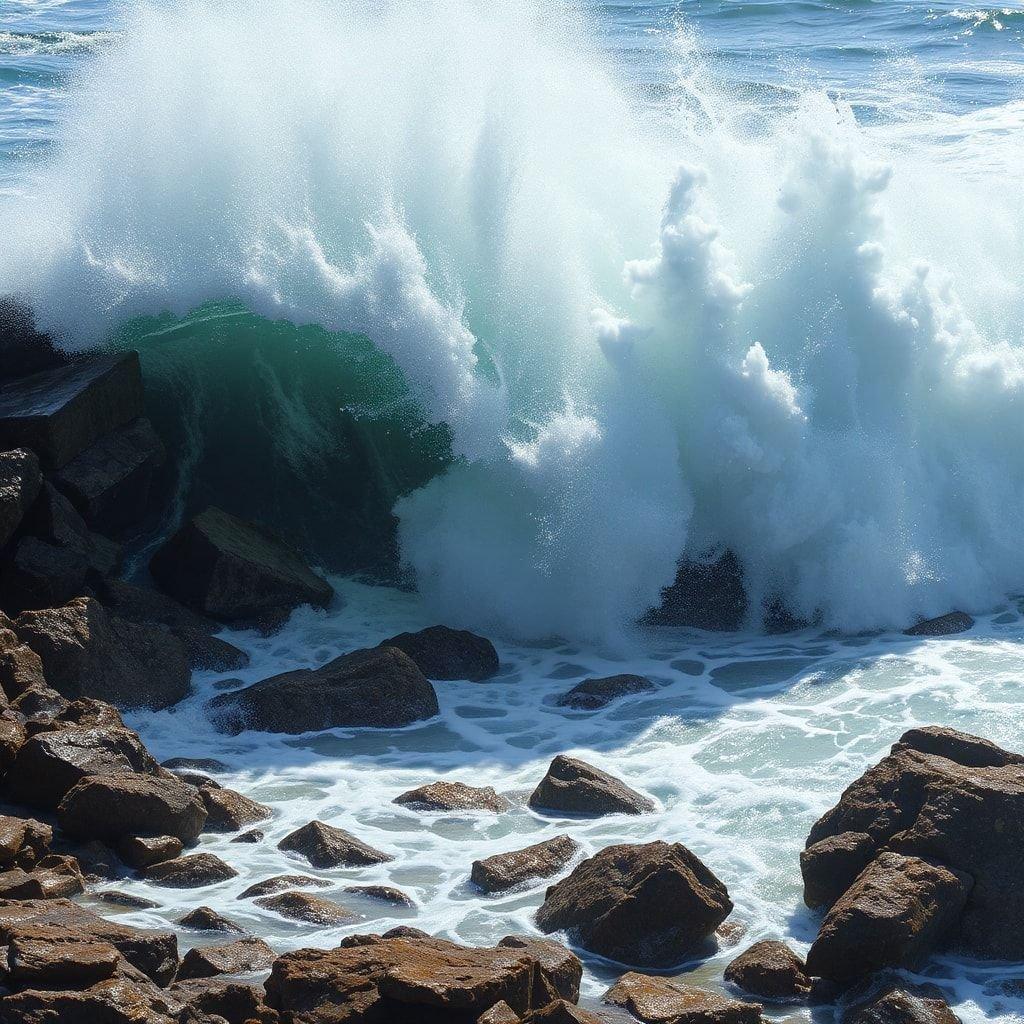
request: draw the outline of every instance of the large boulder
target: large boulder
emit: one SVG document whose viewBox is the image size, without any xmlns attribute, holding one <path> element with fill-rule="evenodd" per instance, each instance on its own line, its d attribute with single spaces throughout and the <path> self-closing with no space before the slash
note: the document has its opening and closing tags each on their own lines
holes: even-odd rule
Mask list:
<svg viewBox="0 0 1024 1024">
<path fill-rule="evenodd" d="M 115 844 L 126 836 L 175 836 L 187 845 L 196 839 L 201 832 L 207 816 L 206 809 L 195 788 L 172 778 L 143 775 L 106 775 L 88 777 L 77 783 L 63 798 L 58 808 L 58 822 L 66 834 L 79 839 L 98 839 Z"/>
<path fill-rule="evenodd" d="M 551 940 L 516 934 L 503 937 L 497 945 L 501 948 L 518 950 L 535 960 L 539 968 L 535 973 L 534 983 L 533 1006 L 540 1006 L 553 996 L 575 1003 L 579 999 L 583 970 L 583 965 L 579 958 L 563 945 Z"/>
<path fill-rule="evenodd" d="M 660 607 L 648 614 L 648 622 L 716 631 L 736 631 L 743 627 L 750 603 L 744 585 L 742 567 L 732 551 L 727 551 L 712 559 L 706 560 L 685 560 L 679 563 L 674 583 L 662 592 Z"/>
<path fill-rule="evenodd" d="M 555 703 L 559 706 L 580 710 L 599 710 L 620 697 L 656 690 L 655 684 L 647 677 L 634 674 L 620 674 L 615 676 L 587 678 L 560 696 Z"/>
<path fill-rule="evenodd" d="M 627 1010 L 634 1018 L 647 1024 L 761 1024 L 763 1007 L 759 1004 L 735 1000 L 670 978 L 649 976 L 631 972 L 622 976 L 603 996 L 604 1002 Z"/>
<path fill-rule="evenodd" d="M 223 974 L 234 974 L 253 973 L 269 969 L 277 956 L 266 942 L 260 938 L 247 936 L 224 944 L 192 948 L 182 959 L 177 976 L 179 980 L 210 977 Z"/>
<path fill-rule="evenodd" d="M 837 804 L 814 825 L 808 838 L 808 851 L 826 838 L 861 832 L 869 837 L 872 858 L 883 849 L 926 860 L 973 880 L 963 911 L 945 938 L 968 954 L 991 958 L 1024 959 L 1024 934 L 1017 924 L 1024 918 L 1024 889 L 1018 884 L 1024 870 L 1024 758 L 977 737 L 938 727 L 910 729 L 892 749 L 891 753 L 848 787 Z"/>
<path fill-rule="evenodd" d="M 0 566 L 0 601 L 8 612 L 16 614 L 27 609 L 47 608 L 64 603 L 82 592 L 89 569 L 87 558 L 82 552 L 57 545 L 35 536 L 23 536 Z"/>
<path fill-rule="evenodd" d="M 654 810 L 653 801 L 629 787 L 614 777 L 581 760 L 558 754 L 553 760 L 545 776 L 529 798 L 529 805 L 536 810 L 586 816 L 598 816 L 615 813 L 640 814 Z"/>
<path fill-rule="evenodd" d="M 278 843 L 279 849 L 300 854 L 315 867 L 323 869 L 338 867 L 364 866 L 388 862 L 393 859 L 390 855 L 375 849 L 344 830 L 314 820 L 289 834 Z"/>
<path fill-rule="evenodd" d="M 52 1022 L 94 1022 L 106 1024 L 176 1024 L 180 1019 L 177 1012 L 171 1011 L 166 999 L 150 986 L 141 985 L 135 980 L 118 974 L 82 990 L 32 988 L 7 996 L 0 1001 L 0 1010 L 5 1024 L 40 1024 Z M 189 1024 L 198 1024 L 193 1017 Z"/>
<path fill-rule="evenodd" d="M 810 974 L 847 984 L 885 968 L 917 968 L 947 938 L 959 919 L 974 881 L 967 874 L 918 858 L 883 852 L 870 864 L 830 909 L 808 954 L 807 969 Z"/>
<path fill-rule="evenodd" d="M 800 864 L 804 887 L 804 901 L 809 908 L 830 907 L 843 894 L 874 857 L 877 848 L 870 836 L 861 832 L 845 832 L 832 836 L 828 836 L 809 846 L 800 855 Z"/>
<path fill-rule="evenodd" d="M 34 928 L 25 928 L 13 937 L 8 948 L 8 977 L 14 988 L 85 988 L 113 976 L 121 960 L 121 955 L 111 943 L 91 936 L 67 932 L 56 926 L 38 926 Z"/>
<path fill-rule="evenodd" d="M 299 605 L 327 606 L 333 597 L 333 589 L 324 579 L 314 573 L 300 555 L 263 527 L 237 518 L 212 506 L 188 522 L 152 558 L 149 569 L 161 587 L 178 600 L 201 613 L 221 620 L 276 625 Z"/>
<path fill-rule="evenodd" d="M 772 939 L 756 943 L 730 962 L 724 973 L 725 980 L 746 993 L 766 999 L 793 999 L 805 996 L 811 990 L 811 982 L 806 973 L 806 963 L 784 943 Z"/>
<path fill-rule="evenodd" d="M 255 904 L 289 919 L 324 927 L 331 927 L 350 924 L 359 919 L 358 915 L 342 905 L 330 900 L 299 891 L 290 890 L 281 893 L 264 896 L 254 900 Z"/>
<path fill-rule="evenodd" d="M 406 653 L 428 679 L 483 681 L 495 675 L 500 667 L 497 653 L 491 641 L 470 632 L 437 625 L 415 632 L 401 633 L 382 642 L 381 647 L 394 647 Z"/>
<path fill-rule="evenodd" d="M 880 983 L 873 981 L 867 985 L 868 992 L 856 991 L 853 997 L 847 1000 L 841 1018 L 842 1024 L 961 1024 L 960 1020 L 937 989 L 930 986 L 909 985 L 902 979 L 889 980 L 882 974 Z"/>
<path fill-rule="evenodd" d="M 247 729 L 295 734 L 347 727 L 401 727 L 437 715 L 439 708 L 433 686 L 405 654 L 393 647 L 356 651 L 342 656 L 317 669 L 302 669 L 271 677 L 243 689 L 219 695 L 209 704 L 220 727 L 233 735 Z"/>
<path fill-rule="evenodd" d="M 0 548 L 4 547 L 13 536 L 35 499 L 42 485 L 42 479 L 37 456 L 30 450 L 20 448 L 0 453 Z"/>
<path fill-rule="evenodd" d="M 179 1024 L 220 1024 L 221 1018 L 229 1024 L 277 1024 L 279 1019 L 276 1012 L 265 1007 L 263 987 L 219 976 L 208 978 L 197 978 L 176 981 L 169 990 L 170 996 L 184 1004 L 187 1010 L 196 1015 L 191 1017 L 184 1015 L 179 1018 Z"/>
<path fill-rule="evenodd" d="M 84 357 L 60 366 L 9 382 L 0 388 L 0 448 L 26 447 L 35 452 L 48 470 L 60 469 L 102 437 L 140 416 L 143 411 L 143 391 L 138 353 L 128 352 L 119 354 Z"/>
<path fill-rule="evenodd" d="M 471 881 L 485 892 L 492 893 L 505 891 L 534 879 L 546 878 L 556 874 L 571 861 L 579 849 L 578 843 L 567 835 L 560 835 L 525 848 L 474 861 L 471 868 Z"/>
<path fill-rule="evenodd" d="M 460 782 L 444 780 L 425 785 L 403 793 L 394 799 L 395 804 L 412 808 L 417 810 L 450 812 L 472 810 L 499 812 L 509 809 L 511 805 L 507 799 L 501 796 L 491 787 L 473 787 Z"/>
<path fill-rule="evenodd" d="M 609 847 L 578 865 L 569 876 L 550 887 L 535 919 L 543 932 L 567 931 L 583 948 L 623 963 L 657 970 L 674 966 L 698 949 L 734 908 L 724 884 L 685 846 L 660 842 Z"/>
<path fill-rule="evenodd" d="M 211 853 L 198 853 L 158 862 L 146 869 L 144 878 L 154 884 L 169 888 L 197 888 L 215 884 L 237 877 L 238 872 L 216 855 Z"/>
<path fill-rule="evenodd" d="M 200 787 L 200 794 L 208 813 L 205 830 L 209 832 L 232 832 L 240 830 L 246 826 L 268 818 L 273 814 L 270 808 L 231 789 L 204 785 Z"/>
</svg>

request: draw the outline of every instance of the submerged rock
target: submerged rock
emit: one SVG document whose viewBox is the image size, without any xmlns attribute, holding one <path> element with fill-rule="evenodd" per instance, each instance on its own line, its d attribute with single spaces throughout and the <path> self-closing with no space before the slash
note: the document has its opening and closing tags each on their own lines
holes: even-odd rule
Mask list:
<svg viewBox="0 0 1024 1024">
<path fill-rule="evenodd" d="M 405 908 L 414 908 L 416 904 L 407 894 L 397 888 L 381 885 L 363 885 L 359 886 L 347 886 L 344 891 L 351 894 Z"/>
<path fill-rule="evenodd" d="M 435 716 L 439 710 L 433 686 L 405 654 L 393 647 L 356 651 L 338 658 L 317 669 L 303 669 L 271 677 L 246 688 L 219 695 L 209 703 L 222 730 L 233 734 L 248 729 L 295 734 L 347 727 L 400 727 Z"/>
<path fill-rule="evenodd" d="M 202 785 L 200 789 L 200 794 L 208 813 L 205 830 L 211 832 L 227 832 L 238 831 L 248 825 L 265 820 L 273 815 L 270 808 L 235 791 L 217 786 Z"/>
<path fill-rule="evenodd" d="M 150 563 L 150 570 L 160 586 L 178 600 L 203 614 L 222 620 L 277 624 L 298 606 L 305 604 L 322 607 L 330 603 L 334 592 L 330 585 L 311 570 L 301 556 L 268 530 L 212 507 L 191 519 L 154 556 Z"/>
<path fill-rule="evenodd" d="M 323 869 L 341 866 L 362 866 L 384 863 L 394 859 L 389 855 L 375 849 L 343 830 L 315 820 L 289 834 L 277 844 L 280 850 L 299 853 L 315 867 Z"/>
<path fill-rule="evenodd" d="M 323 926 L 333 926 L 351 923 L 359 919 L 359 916 L 347 908 L 330 900 L 299 891 L 289 891 L 277 894 L 264 896 L 255 900 L 256 905 L 290 919 Z"/>
<path fill-rule="evenodd" d="M 655 810 L 653 801 L 629 787 L 614 777 L 580 760 L 559 754 L 553 759 L 546 775 L 529 798 L 529 806 L 537 810 L 562 812 L 575 815 L 596 816 L 615 813 L 640 814 Z"/>
<path fill-rule="evenodd" d="M 650 691 L 657 689 L 651 680 L 643 676 L 631 674 L 622 674 L 612 676 L 586 679 L 559 697 L 555 704 L 559 706 L 583 710 L 596 710 L 604 707 L 619 697 Z"/>
<path fill-rule="evenodd" d="M 191 930 L 211 932 L 219 932 L 231 934 L 244 934 L 245 930 L 210 908 L 205 906 L 201 906 L 189 912 L 176 922 L 182 927 Z"/>
<path fill-rule="evenodd" d="M 934 618 L 921 621 L 903 632 L 908 636 L 945 636 L 964 632 L 973 628 L 975 623 L 973 618 L 965 612 L 955 611 Z"/>
<path fill-rule="evenodd" d="M 478 810 L 498 812 L 509 809 L 511 805 L 509 801 L 495 792 L 491 787 L 472 787 L 460 782 L 438 781 L 404 793 L 394 799 L 395 804 L 427 811 L 443 811 Z"/>
<path fill-rule="evenodd" d="M 154 864 L 145 871 L 145 878 L 152 883 L 162 886 L 174 888 L 196 888 L 219 883 L 238 876 L 238 872 L 214 854 L 208 853 L 200 853 L 180 857 Z"/>
<path fill-rule="evenodd" d="M 34 501 L 42 485 L 42 479 L 37 458 L 34 452 L 23 448 L 17 448 L 10 451 L 0 451 L 0 548 L 4 547 L 13 536 Z"/>
<path fill-rule="evenodd" d="M 502 892 L 531 880 L 549 877 L 557 873 L 570 862 L 579 850 L 578 844 L 569 835 L 560 835 L 543 842 L 518 850 L 496 855 L 472 862 L 471 881 L 486 893 Z"/>
<path fill-rule="evenodd" d="M 622 963 L 657 969 L 675 966 L 697 950 L 734 908 L 724 884 L 685 846 L 660 842 L 644 844 L 611 846 L 579 864 L 569 876 L 549 888 L 535 919 L 543 932 L 567 931 L 586 949 Z"/>
<path fill-rule="evenodd" d="M 491 641 L 470 632 L 437 625 L 412 633 L 402 633 L 382 642 L 379 646 L 396 648 L 408 655 L 427 678 L 439 680 L 467 680 L 476 682 L 486 680 L 497 673 L 500 666 L 497 653 Z"/>
<path fill-rule="evenodd" d="M 745 992 L 765 999 L 793 999 L 805 996 L 811 990 L 811 982 L 806 973 L 806 963 L 785 944 L 779 941 L 766 940 L 756 943 L 729 963 L 724 974 L 725 980 Z"/>
<path fill-rule="evenodd" d="M 763 1007 L 759 1004 L 739 1001 L 669 978 L 648 976 L 632 972 L 624 975 L 602 996 L 605 1003 L 624 1008 L 635 1018 L 647 1024 L 760 1024 Z"/>
</svg>

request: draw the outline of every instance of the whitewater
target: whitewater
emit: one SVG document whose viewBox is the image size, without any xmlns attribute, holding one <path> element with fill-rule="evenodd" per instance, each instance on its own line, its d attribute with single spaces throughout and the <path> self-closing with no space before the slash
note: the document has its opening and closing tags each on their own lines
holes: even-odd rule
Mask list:
<svg viewBox="0 0 1024 1024">
<path fill-rule="evenodd" d="M 242 872 L 202 899 L 285 949 L 403 922 L 476 944 L 531 926 L 545 886 L 486 899 L 467 884 L 470 861 L 569 830 L 591 852 L 613 842 L 665 838 L 686 842 L 728 885 L 748 940 L 779 937 L 806 951 L 817 923 L 800 901 L 798 854 L 812 822 L 911 725 L 950 724 L 1020 750 L 1024 559 L 1024 74 L 1024 10 L 857 2 L 539 4 L 474 2 L 107 3 L 13 0 L 0 18 L 0 292 L 18 292 L 67 349 L 136 346 L 185 471 L 180 505 L 229 493 L 258 519 L 320 517 L 320 536 L 351 511 L 336 500 L 339 407 L 386 464 L 380 502 L 397 516 L 397 559 L 416 592 L 336 576 L 343 599 L 326 612 L 298 611 L 279 635 L 231 634 L 253 662 L 235 681 L 200 672 L 188 703 L 130 721 L 158 756 L 215 756 L 229 767 L 223 781 L 275 808 L 266 843 L 251 847 L 203 838 Z M 346 731 L 296 738 L 216 735 L 203 707 L 214 693 L 439 621 L 479 629 L 496 639 L 504 672 L 489 684 L 439 683 L 440 719 L 403 731 Z M 273 844 L 313 816 L 347 829 L 397 858 L 389 865 L 329 875 L 335 892 L 367 920 L 333 932 L 283 922 L 234 897 L 256 879 L 297 868 Z M 635 626 L 673 578 L 678 559 L 726 549 L 738 556 L 752 600 L 747 632 L 726 636 Z M 545 819 L 523 806 L 552 755 L 575 752 L 657 799 L 655 815 L 584 822 Z M 1004 989 L 1011 967 L 944 958 L 928 969 L 966 1023 L 1024 1014 L 1023 998 Z M 441 776 L 493 787 L 517 801 L 514 812 L 495 817 L 415 814 L 389 804 L 402 791 Z M 659 687 L 592 714 L 555 708 L 553 698 L 582 678 L 625 671 L 647 674 Z M 977 614 L 976 629 L 956 639 L 910 640 L 898 630 L 954 607 Z M 341 887 L 376 882 L 399 885 L 418 901 L 414 913 L 358 904 Z M 161 906 L 125 916 L 138 925 L 172 923 L 192 897 L 129 882 Z M 761 635 L 759 610 L 775 599 L 812 626 L 781 638 Z M 712 985 L 734 948 L 684 972 Z M 615 970 L 590 956 L 584 986 L 594 996 Z M 329 568 L 344 567 L 312 538 L 306 547 Z"/>
</svg>

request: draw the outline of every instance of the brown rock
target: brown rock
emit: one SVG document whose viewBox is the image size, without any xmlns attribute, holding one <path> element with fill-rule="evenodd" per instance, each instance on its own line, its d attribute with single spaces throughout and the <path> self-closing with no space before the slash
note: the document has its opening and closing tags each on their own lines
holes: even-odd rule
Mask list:
<svg viewBox="0 0 1024 1024">
<path fill-rule="evenodd" d="M 46 686 L 41 660 L 37 654 L 19 640 L 13 629 L 0 622 L 0 688 L 9 701 L 28 690 Z"/>
<path fill-rule="evenodd" d="M 614 700 L 624 696 L 656 690 L 654 683 L 646 677 L 633 674 L 622 674 L 612 676 L 586 679 L 559 697 L 556 705 L 581 710 L 596 710 L 605 707 Z"/>
<path fill-rule="evenodd" d="M 174 836 L 143 837 L 137 836 L 124 837 L 118 844 L 117 851 L 122 861 L 129 866 L 138 869 L 142 869 L 158 863 L 179 857 L 183 850 L 182 841 Z"/>
<path fill-rule="evenodd" d="M 200 794 L 206 807 L 208 815 L 205 827 L 206 832 L 226 832 L 237 831 L 245 826 L 269 818 L 272 814 L 271 809 L 233 790 L 207 785 L 200 787 Z"/>
<path fill-rule="evenodd" d="M 876 850 L 875 844 L 869 835 L 859 832 L 845 832 L 834 836 L 829 836 L 806 848 L 800 855 L 800 864 L 804 885 L 804 901 L 809 908 L 830 907 L 848 888 L 874 857 Z"/>
<path fill-rule="evenodd" d="M 523 849 L 495 855 L 472 863 L 471 881 L 486 893 L 502 892 L 533 879 L 545 878 L 556 874 L 570 862 L 579 850 L 578 844 L 568 835 L 561 835 Z"/>
<path fill-rule="evenodd" d="M 15 761 L 18 753 L 27 736 L 27 731 L 15 712 L 5 709 L 0 712 L 0 774 L 7 773 Z"/>
<path fill-rule="evenodd" d="M 30 818 L 23 818 L 0 814 L 0 869 L 6 869 L 15 866 L 29 870 L 42 858 L 49 854 L 54 832 L 50 826 Z"/>
<path fill-rule="evenodd" d="M 645 1024 L 760 1024 L 763 1007 L 758 1004 L 729 999 L 717 994 L 664 977 L 651 977 L 636 973 L 626 973 L 604 995 L 604 1002 L 623 1008 Z"/>
<path fill-rule="evenodd" d="M 6 997 L 0 1004 L 5 1024 L 41 1024 L 45 1022 L 93 1022 L 105 1024 L 175 1024 L 175 1015 L 164 1012 L 167 1008 L 166 1000 L 151 989 L 144 987 L 125 977 L 114 977 L 100 982 L 82 991 L 56 991 L 31 989 Z"/>
<path fill-rule="evenodd" d="M 95 897 L 107 904 L 133 909 L 156 909 L 161 905 L 152 900 L 119 890 L 103 890 L 94 893 Z"/>
<path fill-rule="evenodd" d="M 611 846 L 579 864 L 569 876 L 549 888 L 535 919 L 543 932 L 568 931 L 584 948 L 619 962 L 652 968 L 669 968 L 691 955 L 731 912 L 733 905 L 724 884 L 684 845 L 656 842 L 642 845 Z"/>
<path fill-rule="evenodd" d="M 259 906 L 291 919 L 324 926 L 329 926 L 350 923 L 358 919 L 358 915 L 335 902 L 298 891 L 287 891 L 282 893 L 260 897 L 254 901 Z"/>
<path fill-rule="evenodd" d="M 76 895 L 84 891 L 84 881 L 79 871 L 60 865 L 53 869 L 41 865 L 49 858 L 45 859 L 29 873 L 16 866 L 0 873 L 0 900 L 47 900 Z"/>
<path fill-rule="evenodd" d="M 38 460 L 34 452 L 24 448 L 17 448 L 13 450 L 0 452 L 0 548 L 4 547 L 12 537 L 38 494 L 42 484 Z"/>
<path fill-rule="evenodd" d="M 382 642 L 380 646 L 396 648 L 407 654 L 428 679 L 482 681 L 495 675 L 500 668 L 497 652 L 489 640 L 469 632 L 438 625 L 412 633 L 402 633 Z"/>
<path fill-rule="evenodd" d="M 221 945 L 192 948 L 182 959 L 178 973 L 178 980 L 209 977 L 224 974 L 243 974 L 269 970 L 277 956 L 269 945 L 260 938 L 247 936 Z"/>
<path fill-rule="evenodd" d="M 574 1003 L 579 999 L 583 970 L 583 965 L 579 958 L 560 943 L 530 936 L 511 935 L 499 940 L 498 947 L 520 951 L 536 962 L 536 967 L 532 1005 L 537 1008 L 554 996 Z"/>
<path fill-rule="evenodd" d="M 477 1024 L 518 1024 L 523 1019 L 511 1009 L 505 1001 L 500 1001 L 482 1014 L 477 1020 Z"/>
<path fill-rule="evenodd" d="M 871 994 L 866 998 L 853 1000 L 842 1015 L 842 1024 L 962 1024 L 937 990 L 913 986 L 898 981 L 883 984 L 880 991 L 878 984 L 873 984 Z"/>
<path fill-rule="evenodd" d="M 327 880 L 301 875 L 279 875 L 262 880 L 246 888 L 237 898 L 244 899 L 267 895 L 289 889 L 300 888 L 325 888 L 331 886 Z"/>
<path fill-rule="evenodd" d="M 405 792 L 396 798 L 393 803 L 419 810 L 432 811 L 442 811 L 479 810 L 499 812 L 508 809 L 511 805 L 508 800 L 498 795 L 492 787 L 479 788 L 470 786 L 460 782 L 440 781 Z"/>
<path fill-rule="evenodd" d="M 8 974 L 15 988 L 85 988 L 114 975 L 121 958 L 119 951 L 107 941 L 66 931 L 56 926 L 26 927 L 13 937 L 8 948 Z"/>
<path fill-rule="evenodd" d="M 0 600 L 5 608 L 13 614 L 30 609 L 41 609 L 63 604 L 83 591 L 89 566 L 86 556 L 78 550 L 62 547 L 35 536 L 23 536 L 17 541 L 0 566 Z"/>
<path fill-rule="evenodd" d="M 238 872 L 214 854 L 208 853 L 199 853 L 180 857 L 152 865 L 145 871 L 145 878 L 157 885 L 175 888 L 195 888 L 219 883 L 238 876 Z"/>
<path fill-rule="evenodd" d="M 655 810 L 653 802 L 612 776 L 580 760 L 559 754 L 553 759 L 546 775 L 529 798 L 529 805 L 534 809 L 567 813 L 575 815 L 598 816 L 614 813 L 639 814 Z"/>
<path fill-rule="evenodd" d="M 191 911 L 177 921 L 180 926 L 191 930 L 221 932 L 232 934 L 245 934 L 245 930 L 210 908 L 205 906 L 201 906 Z"/>
<path fill-rule="evenodd" d="M 731 962 L 725 970 L 725 980 L 747 993 L 768 999 L 794 999 L 805 995 L 810 991 L 811 983 L 805 972 L 806 964 L 783 942 L 767 940 L 756 943 Z"/>
<path fill-rule="evenodd" d="M 231 841 L 232 843 L 255 844 L 262 842 L 265 838 L 265 833 L 260 829 L 250 829 L 233 838 Z"/>
<path fill-rule="evenodd" d="M 391 856 L 369 846 L 347 832 L 315 820 L 291 833 L 278 843 L 279 850 L 301 853 L 314 867 L 323 869 L 341 866 L 351 867 L 384 863 L 393 860 Z"/>
<path fill-rule="evenodd" d="M 606 1024 L 603 1019 L 588 1011 L 565 1000 L 558 999 L 541 1008 L 530 1013 L 523 1019 L 526 1024 Z"/>
<path fill-rule="evenodd" d="M 170 995 L 184 1004 L 189 1010 L 203 1015 L 223 1018 L 229 1024 L 275 1024 L 279 1019 L 275 1011 L 269 1009 L 264 1003 L 262 987 L 218 977 L 177 981 L 169 990 Z"/>
<path fill-rule="evenodd" d="M 363 886 L 349 886 L 345 888 L 345 892 L 397 906 L 409 908 L 415 908 L 415 902 L 405 893 L 394 887 L 379 885 L 365 885 Z"/>
</svg>

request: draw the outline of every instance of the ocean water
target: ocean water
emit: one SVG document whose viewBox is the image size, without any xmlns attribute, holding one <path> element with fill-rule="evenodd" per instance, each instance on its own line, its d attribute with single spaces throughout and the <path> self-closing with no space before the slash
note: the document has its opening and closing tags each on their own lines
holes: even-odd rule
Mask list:
<svg viewBox="0 0 1024 1024">
<path fill-rule="evenodd" d="M 470 2 L 119 3 L 0 0 L 0 291 L 18 290 L 68 348 L 137 344 L 162 407 L 177 409 L 186 477 L 205 496 L 225 454 L 202 476 L 203 452 L 219 444 L 239 462 L 253 424 L 275 444 L 268 470 L 229 477 L 261 517 L 285 516 L 280 490 L 303 496 L 326 523 L 351 511 L 322 498 L 342 427 L 371 438 L 381 481 L 375 496 L 398 517 L 399 556 L 418 581 L 417 594 L 338 577 L 339 603 L 327 612 L 299 611 L 276 637 L 231 636 L 254 655 L 247 682 L 438 621 L 484 629 L 498 641 L 504 671 L 488 684 L 438 683 L 441 718 L 407 730 L 342 732 L 297 738 L 216 735 L 203 709 L 220 680 L 202 673 L 185 705 L 131 719 L 159 756 L 217 756 L 230 766 L 224 781 L 274 806 L 267 843 L 251 847 L 205 838 L 242 876 L 198 894 L 123 883 L 162 904 L 127 921 L 163 925 L 200 900 L 259 930 L 283 949 L 404 922 L 473 943 L 528 929 L 545 885 L 493 899 L 467 886 L 471 860 L 569 830 L 590 852 L 610 843 L 660 838 L 684 841 L 728 884 L 747 941 L 778 936 L 805 950 L 817 923 L 800 901 L 798 852 L 813 820 L 909 726 L 938 721 L 1020 749 L 1024 474 L 1019 438 L 1024 409 L 1024 8 L 909 2 L 508 3 Z M 386 866 L 329 874 L 335 896 L 366 916 L 358 926 L 330 931 L 289 924 L 235 898 L 252 880 L 298 867 L 274 843 L 315 815 L 396 855 Z M 671 579 L 676 558 L 718 545 L 737 552 L 755 602 L 747 633 L 718 636 L 632 625 Z M 525 798 L 557 752 L 575 752 L 656 798 L 656 814 L 591 822 L 550 820 L 525 809 Z M 941 958 L 927 969 L 967 1022 L 1024 1014 L 1024 1001 L 1003 989 L 1024 967 Z M 494 786 L 517 805 L 500 817 L 415 815 L 390 803 L 401 791 L 441 776 Z M 590 714 L 555 708 L 552 698 L 582 677 L 621 671 L 645 672 L 659 689 Z M 962 637 L 912 641 L 899 628 L 954 606 L 977 613 L 978 627 Z M 756 608 L 773 597 L 816 625 L 781 638 L 759 635 Z M 394 912 L 341 893 L 344 884 L 398 884 L 418 901 L 415 912 Z M 734 948 L 679 970 L 713 986 Z M 586 994 L 598 995 L 615 968 L 587 956 Z"/>
</svg>

